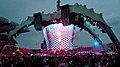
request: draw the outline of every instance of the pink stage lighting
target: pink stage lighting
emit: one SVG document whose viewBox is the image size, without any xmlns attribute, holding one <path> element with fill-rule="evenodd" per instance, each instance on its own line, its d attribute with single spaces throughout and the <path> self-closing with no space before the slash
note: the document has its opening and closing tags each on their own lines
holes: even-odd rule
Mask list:
<svg viewBox="0 0 120 67">
<path fill-rule="evenodd" d="M 69 50 L 73 48 L 73 41 L 75 34 L 75 26 L 74 25 L 64 26 L 63 27 L 62 23 L 58 23 L 60 24 L 53 24 L 48 26 L 43 29 L 43 31 L 45 39 L 47 45 L 47 49 L 50 50 Z"/>
</svg>

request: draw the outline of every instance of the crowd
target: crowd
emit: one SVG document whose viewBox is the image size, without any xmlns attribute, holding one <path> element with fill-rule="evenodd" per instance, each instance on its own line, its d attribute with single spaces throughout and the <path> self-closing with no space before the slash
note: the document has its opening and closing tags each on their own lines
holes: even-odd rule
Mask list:
<svg viewBox="0 0 120 67">
<path fill-rule="evenodd" d="M 62 56 L 54 55 L 56 56 L 28 56 L 30 55 L 22 56 L 24 55 L 20 56 L 22 55 L 18 56 L 8 56 L 10 57 L 6 56 L 2 56 L 1 58 L 1 62 L 0 64 L 1 64 L 0 66 L 3 67 L 119 67 L 120 65 L 120 56 L 118 55 L 106 55 L 108 54 L 101 55 L 97 55 L 93 54 L 95 55 L 87 54 L 89 55 L 78 55 L 70 56 L 66 55 Z"/>
</svg>

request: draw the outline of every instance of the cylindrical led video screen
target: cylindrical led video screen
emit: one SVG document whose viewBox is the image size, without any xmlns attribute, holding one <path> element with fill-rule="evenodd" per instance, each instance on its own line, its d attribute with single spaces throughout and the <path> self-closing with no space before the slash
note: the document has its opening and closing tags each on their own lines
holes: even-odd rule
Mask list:
<svg viewBox="0 0 120 67">
<path fill-rule="evenodd" d="M 63 27 L 62 23 L 58 23 L 60 24 L 53 24 L 48 26 L 43 29 L 43 31 L 46 43 L 48 51 L 49 50 L 69 50 L 73 48 L 73 41 L 75 34 L 75 26 L 74 25 L 64 26 Z"/>
</svg>

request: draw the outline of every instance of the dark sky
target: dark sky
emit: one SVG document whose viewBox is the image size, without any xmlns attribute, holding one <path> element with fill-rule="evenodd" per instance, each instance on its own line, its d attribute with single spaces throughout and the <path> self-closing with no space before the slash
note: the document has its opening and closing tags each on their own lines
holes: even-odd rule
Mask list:
<svg viewBox="0 0 120 67">
<path fill-rule="evenodd" d="M 45 11 L 45 13 L 52 12 L 56 10 L 56 0 L 0 0 L 0 16 L 4 17 L 8 19 L 10 20 L 8 21 L 14 21 L 18 23 L 21 23 L 22 20 L 26 20 L 27 18 L 27 16 L 31 16 L 36 12 L 40 12 Z M 113 28 L 112 29 L 115 34 L 120 41 L 120 29 L 119 31 L 120 27 L 120 0 L 61 0 L 61 5 L 70 4 L 72 5 L 76 3 L 77 1 L 80 4 L 87 5 L 88 8 L 94 8 L 95 12 L 99 13 L 103 13 L 103 16 L 108 25 L 111 25 L 109 26 Z M 19 44 L 18 45 L 19 47 L 36 48 L 40 48 L 40 44 L 43 40 L 43 36 L 42 32 L 37 32 L 32 25 L 31 27 L 29 27 L 31 32 L 26 33 L 22 34 L 19 36 L 18 36 L 17 40 Z M 77 31 L 74 43 L 74 45 L 79 46 L 85 45 L 85 46 L 89 45 L 93 45 L 93 40 L 88 33 L 87 33 L 83 31 L 81 32 Z M 95 32 L 100 35 L 100 39 L 104 42 L 102 43 L 107 43 L 111 42 L 111 41 L 107 35 L 102 33 L 98 30 L 95 27 Z"/>
</svg>

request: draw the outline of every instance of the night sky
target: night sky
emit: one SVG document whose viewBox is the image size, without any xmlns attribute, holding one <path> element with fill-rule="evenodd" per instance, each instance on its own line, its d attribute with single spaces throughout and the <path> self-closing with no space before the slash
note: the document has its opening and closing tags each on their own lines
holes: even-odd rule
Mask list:
<svg viewBox="0 0 120 67">
<path fill-rule="evenodd" d="M 19 23 L 21 23 L 22 20 L 26 20 L 27 18 L 27 16 L 31 16 L 35 13 L 37 12 L 41 12 L 44 11 L 46 13 L 51 12 L 51 13 L 55 11 L 56 9 L 56 0 L 0 0 L 0 16 L 4 17 L 8 19 L 10 20 L 8 21 L 13 21 Z M 103 17 L 108 25 L 110 26 L 115 34 L 120 41 L 120 6 L 119 8 L 120 4 L 120 0 L 61 0 L 61 5 L 70 4 L 72 5 L 76 3 L 77 1 L 80 4 L 86 5 L 88 9 L 89 8 L 94 8 L 95 12 L 99 13 L 103 13 Z M 43 40 L 43 36 L 42 32 L 37 32 L 34 28 L 34 26 L 32 26 L 30 27 L 29 28 L 31 32 L 20 34 L 21 35 L 16 38 L 16 40 L 17 40 L 19 44 L 17 46 L 21 47 L 32 48 L 40 48 L 40 45 Z M 87 32 L 83 31 L 82 32 L 76 31 L 76 36 L 73 44 L 75 45 L 73 46 L 84 46 L 84 45 L 86 46 L 93 45 L 93 40 Z M 111 43 L 111 41 L 107 35 L 102 33 L 96 28 L 94 27 L 96 34 L 99 34 L 100 38 L 101 39 L 103 43 Z"/>
</svg>

